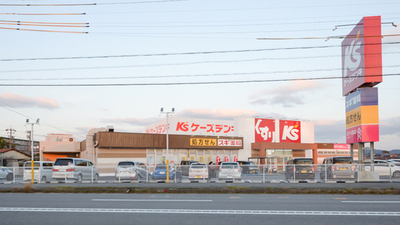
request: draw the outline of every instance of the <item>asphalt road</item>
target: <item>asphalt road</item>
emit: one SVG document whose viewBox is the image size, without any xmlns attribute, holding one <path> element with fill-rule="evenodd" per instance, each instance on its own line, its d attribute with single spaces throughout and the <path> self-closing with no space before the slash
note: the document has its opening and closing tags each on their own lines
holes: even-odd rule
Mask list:
<svg viewBox="0 0 400 225">
<path fill-rule="evenodd" d="M 204 194 L 199 195 L 189 194 L 59 194 L 36 194 L 2 193 L 0 197 L 0 224 L 90 224 L 208 224 L 341 224 L 398 224 L 400 217 L 400 196 L 380 195 L 254 195 Z"/>
</svg>

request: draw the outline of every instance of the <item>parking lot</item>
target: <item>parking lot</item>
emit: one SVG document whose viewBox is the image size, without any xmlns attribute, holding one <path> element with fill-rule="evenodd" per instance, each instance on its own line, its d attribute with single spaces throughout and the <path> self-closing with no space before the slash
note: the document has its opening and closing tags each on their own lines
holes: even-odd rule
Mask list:
<svg viewBox="0 0 400 225">
<path fill-rule="evenodd" d="M 238 171 L 240 178 L 234 178 L 229 176 L 220 177 L 220 168 L 213 166 L 208 166 L 203 175 L 196 174 L 196 176 L 189 176 L 192 170 L 188 167 L 178 166 L 173 165 L 169 167 L 169 180 L 166 179 L 167 175 L 166 170 L 161 170 L 157 176 L 155 176 L 155 166 L 147 166 L 142 175 L 137 175 L 130 177 L 115 176 L 116 167 L 99 167 L 101 168 L 90 167 L 89 171 L 92 170 L 92 174 L 82 180 L 72 179 L 66 171 L 63 178 L 54 179 L 49 177 L 39 179 L 40 176 L 35 175 L 34 183 L 104 183 L 108 184 L 129 183 L 223 183 L 316 183 L 356 183 L 365 181 L 359 179 L 359 172 L 357 167 L 352 167 L 346 168 L 351 171 L 344 171 L 340 168 L 337 168 L 341 174 L 338 175 L 330 170 L 334 168 L 330 165 L 310 165 L 313 169 L 308 171 L 303 168 L 298 170 L 291 168 L 290 169 L 277 166 L 273 166 L 257 165 L 258 171 L 247 170 L 242 168 Z M 31 169 L 26 167 L 25 172 L 25 180 L 23 174 L 23 168 L 8 168 L 13 172 L 12 179 L 1 179 L 0 184 L 14 184 L 31 183 L 30 175 Z M 400 182 L 397 171 L 392 169 L 395 167 L 385 167 L 385 171 L 380 166 L 376 165 L 373 169 L 379 174 L 379 178 L 374 182 Z M 371 169 L 364 165 L 363 169 L 367 171 Z M 341 176 L 343 172 L 347 172 L 348 176 Z M 94 169 L 100 174 L 97 178 Z M 182 171 L 188 171 L 183 174 Z"/>
</svg>

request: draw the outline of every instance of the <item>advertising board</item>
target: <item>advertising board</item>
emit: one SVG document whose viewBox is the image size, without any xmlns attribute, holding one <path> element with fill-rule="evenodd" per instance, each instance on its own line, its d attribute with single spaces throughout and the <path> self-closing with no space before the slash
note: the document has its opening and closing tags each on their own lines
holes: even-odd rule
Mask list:
<svg viewBox="0 0 400 225">
<path fill-rule="evenodd" d="M 302 129 L 301 127 L 302 121 L 280 120 L 255 118 L 254 122 L 255 134 L 255 142 L 283 143 L 302 143 Z"/>
<path fill-rule="evenodd" d="M 382 58 L 381 16 L 373 16 L 371 17 L 364 17 L 346 37 L 341 44 L 342 52 L 342 93 L 344 97 L 357 88 L 365 85 L 372 86 L 382 82 Z"/>
<path fill-rule="evenodd" d="M 379 124 L 378 101 L 378 88 L 361 88 L 346 97 L 346 143 L 348 144 L 362 142 L 372 142 L 379 141 Z"/>
<path fill-rule="evenodd" d="M 168 133 L 172 134 L 176 134 L 199 135 L 224 135 L 222 136 L 230 135 L 234 135 L 234 122 L 226 120 L 216 120 L 204 119 L 192 118 L 174 117 L 170 117 L 169 120 L 168 125 L 166 124 L 166 120 L 151 124 L 145 127 L 147 133 L 152 133 L 165 134 L 169 125 Z"/>
</svg>

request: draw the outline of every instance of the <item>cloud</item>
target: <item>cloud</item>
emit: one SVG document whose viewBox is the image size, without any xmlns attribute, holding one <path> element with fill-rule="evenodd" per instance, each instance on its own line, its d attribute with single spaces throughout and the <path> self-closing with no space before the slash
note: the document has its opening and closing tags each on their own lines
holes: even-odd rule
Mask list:
<svg viewBox="0 0 400 225">
<path fill-rule="evenodd" d="M 17 108 L 25 108 L 36 107 L 41 108 L 54 109 L 59 108 L 59 106 L 56 100 L 43 97 L 37 98 L 32 98 L 24 96 L 11 93 L 5 93 L 0 95 L 0 101 L 10 107 Z"/>
<path fill-rule="evenodd" d="M 345 135 L 346 125 L 344 120 L 316 120 L 314 122 L 315 142 L 318 143 L 345 143 L 346 139 Z"/>
<path fill-rule="evenodd" d="M 380 134 L 383 135 L 393 135 L 399 137 L 400 137 L 400 128 L 399 130 L 400 124 L 400 117 L 394 117 L 392 118 L 380 120 Z M 398 141 L 400 141 L 399 139 Z"/>
<path fill-rule="evenodd" d="M 301 93 L 310 92 L 322 88 L 321 84 L 314 81 L 293 81 L 286 85 L 281 86 L 271 89 L 265 89 L 254 94 L 250 96 L 250 104 L 259 104 L 264 105 L 268 104 L 273 105 L 282 105 L 286 107 L 294 107 L 292 106 L 303 104 L 304 97 Z"/>
<path fill-rule="evenodd" d="M 237 117 L 253 117 L 258 115 L 258 112 L 252 110 L 242 109 L 226 109 L 222 108 L 214 109 L 204 109 L 199 108 L 201 109 L 186 109 L 181 112 L 180 111 L 177 115 L 181 117 L 199 118 L 218 119 L 231 120 Z"/>
</svg>

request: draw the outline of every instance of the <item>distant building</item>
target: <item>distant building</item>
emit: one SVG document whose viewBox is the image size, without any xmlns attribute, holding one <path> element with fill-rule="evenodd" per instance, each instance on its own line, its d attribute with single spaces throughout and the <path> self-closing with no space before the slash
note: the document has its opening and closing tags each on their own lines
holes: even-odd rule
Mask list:
<svg viewBox="0 0 400 225">
<path fill-rule="evenodd" d="M 11 148 L 23 153 L 24 154 L 31 156 L 31 144 L 30 140 L 22 139 L 16 139 L 14 138 L 13 137 L 11 145 L 12 144 Z M 39 153 L 39 148 L 40 142 L 38 141 L 34 141 L 33 144 L 35 153 Z M 3 137 L 4 139 L 5 140 L 9 142 L 9 137 Z"/>
</svg>

